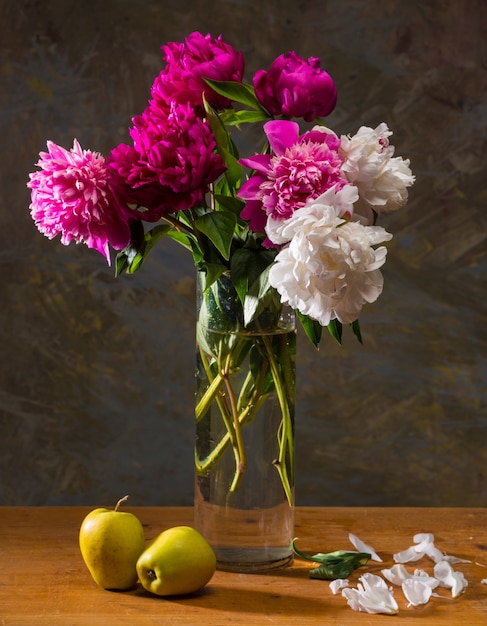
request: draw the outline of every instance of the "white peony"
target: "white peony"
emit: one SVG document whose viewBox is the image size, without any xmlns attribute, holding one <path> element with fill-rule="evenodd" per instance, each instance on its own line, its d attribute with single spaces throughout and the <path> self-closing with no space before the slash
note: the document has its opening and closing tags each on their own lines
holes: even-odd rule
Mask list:
<svg viewBox="0 0 487 626">
<path fill-rule="evenodd" d="M 301 227 L 300 223 L 296 222 L 296 214 L 300 213 L 302 220 L 307 221 L 306 214 L 301 213 L 306 206 L 314 206 L 313 210 L 309 212 L 310 214 L 309 220 L 314 221 L 315 216 L 332 208 L 336 217 L 349 219 L 353 215 L 354 204 L 359 199 L 358 190 L 354 185 L 346 185 L 338 191 L 336 191 L 335 185 L 315 199 L 309 200 L 305 206 L 295 211 L 292 216 L 286 219 L 279 219 L 269 216 L 265 228 L 268 238 L 275 244 L 281 245 L 289 242 Z"/>
<path fill-rule="evenodd" d="M 409 166 L 410 161 L 399 157 L 393 157 L 394 147 L 389 144 L 388 138 L 392 133 L 386 123 L 381 123 L 374 129 L 362 126 L 355 135 L 350 138 L 342 135 L 340 150 L 345 159 L 341 169 L 347 179 L 358 188 L 360 199 L 355 208 L 356 213 L 365 216 L 371 224 L 373 220 L 372 208 L 378 213 L 399 209 L 406 204 L 408 197 L 407 187 L 411 186 L 415 179 Z"/>
<path fill-rule="evenodd" d="M 356 192 L 353 187 L 345 187 L 336 194 L 331 190 L 294 212 L 293 216 L 268 231 L 268 236 L 279 242 L 289 242 L 278 254 L 269 274 L 269 282 L 280 293 L 282 301 L 325 326 L 337 318 L 341 323 L 348 324 L 358 319 L 362 306 L 367 302 L 374 302 L 380 295 L 383 285 L 383 278 L 379 269 L 386 260 L 386 248 L 382 246 L 375 249 L 372 247 L 393 237 L 381 227 L 365 226 L 355 221 L 347 221 L 340 215 L 353 213 L 351 203 Z"/>
</svg>

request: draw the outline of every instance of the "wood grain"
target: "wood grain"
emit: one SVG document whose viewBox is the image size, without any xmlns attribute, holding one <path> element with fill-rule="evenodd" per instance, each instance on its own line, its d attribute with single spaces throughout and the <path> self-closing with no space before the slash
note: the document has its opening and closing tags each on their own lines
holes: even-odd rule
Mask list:
<svg viewBox="0 0 487 626">
<path fill-rule="evenodd" d="M 218 571 L 203 591 L 191 596 L 167 599 L 151 596 L 138 587 L 128 592 L 110 592 L 97 588 L 81 559 L 78 546 L 78 532 L 82 519 L 90 509 L 86 507 L 1 507 L 0 512 L 0 625 L 6 626 L 89 626 L 175 624 L 195 624 L 217 626 L 227 624 L 309 624 L 324 623 L 335 626 L 372 626 L 385 623 L 389 626 L 457 626 L 461 624 L 480 626 L 487 624 L 487 586 L 480 581 L 487 577 L 487 510 L 470 508 L 297 508 L 296 533 L 301 550 L 311 553 L 351 548 L 347 533 L 352 532 L 375 548 L 384 562 L 371 564 L 349 577 L 353 586 L 363 571 L 377 572 L 393 564 L 392 554 L 412 544 L 412 536 L 418 532 L 433 532 L 438 549 L 472 561 L 454 566 L 467 577 L 469 584 L 462 597 L 452 600 L 447 589 L 440 590 L 441 597 L 432 599 L 425 607 L 409 608 L 399 588 L 395 593 L 400 610 L 397 616 L 372 615 L 352 611 L 340 595 L 332 595 L 327 582 L 309 579 L 308 573 L 311 563 L 296 559 L 291 567 L 273 573 L 246 575 Z M 129 508 L 143 523 L 148 541 L 167 527 L 192 523 L 192 508 Z M 414 565 L 430 571 L 432 563 L 423 559 Z"/>
</svg>

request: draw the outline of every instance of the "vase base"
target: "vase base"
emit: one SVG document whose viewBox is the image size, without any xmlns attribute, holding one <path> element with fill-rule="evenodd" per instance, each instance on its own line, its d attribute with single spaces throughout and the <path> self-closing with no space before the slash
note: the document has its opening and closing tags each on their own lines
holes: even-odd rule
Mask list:
<svg viewBox="0 0 487 626">
<path fill-rule="evenodd" d="M 260 548 L 218 548 L 213 547 L 217 558 L 217 569 L 223 571 L 238 573 L 259 573 L 279 569 L 290 566 L 293 561 L 293 554 L 289 552 L 288 548 L 285 550 L 278 548 L 266 551 L 263 559 L 263 550 Z"/>
</svg>

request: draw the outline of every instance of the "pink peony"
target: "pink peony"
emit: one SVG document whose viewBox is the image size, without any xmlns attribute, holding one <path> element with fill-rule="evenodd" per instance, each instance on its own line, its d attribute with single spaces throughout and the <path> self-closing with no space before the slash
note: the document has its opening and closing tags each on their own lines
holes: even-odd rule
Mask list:
<svg viewBox="0 0 487 626">
<path fill-rule="evenodd" d="M 209 33 L 205 36 L 198 32 L 192 32 L 183 43 L 172 42 L 162 47 L 167 65 L 155 80 L 152 89 L 152 97 L 156 100 L 166 103 L 172 101 L 183 103 L 189 102 L 195 108 L 201 107 L 203 103 L 203 93 L 208 102 L 217 109 L 227 108 L 231 105 L 231 101 L 219 95 L 206 84 L 205 78 L 221 81 L 234 81 L 241 82 L 244 71 L 244 59 L 242 53 L 236 51 L 222 40 L 221 35 L 215 40 Z"/>
<path fill-rule="evenodd" d="M 163 215 L 191 208 L 203 200 L 209 184 L 215 180 L 225 169 L 222 159 L 215 151 L 216 143 L 208 123 L 197 116 L 189 104 L 172 104 L 169 110 L 163 110 L 153 100 L 143 114 L 134 118 L 134 125 L 130 132 L 134 145 L 130 146 L 122 144 L 115 148 L 107 160 L 109 166 L 117 176 L 120 194 L 124 195 L 127 202 L 144 207 L 148 210 L 140 215 L 144 220 L 155 221 Z"/>
<path fill-rule="evenodd" d="M 238 195 L 247 202 L 241 214 L 242 218 L 249 221 L 251 229 L 256 232 L 264 232 L 268 217 L 279 220 L 287 219 L 310 199 L 316 198 L 328 189 L 334 186 L 338 192 L 347 182 L 341 172 L 342 158 L 338 152 L 340 141 L 335 134 L 314 129 L 299 136 L 299 125 L 292 121 L 270 121 L 263 126 L 274 154 L 262 154 L 239 160 L 241 164 L 256 171 L 242 186 Z"/>
<path fill-rule="evenodd" d="M 48 152 L 41 152 L 37 165 L 41 170 L 30 174 L 30 180 L 27 185 L 31 190 L 31 214 L 40 232 L 51 239 L 61 233 L 61 243 L 67 245 L 73 240 L 77 243 L 81 242 L 103 254 L 110 266 L 109 244 L 117 251 L 127 246 L 130 240 L 129 216 L 123 205 L 119 203 L 111 185 L 110 174 L 104 158 L 101 154 L 82 149 L 77 140 L 74 140 L 73 148 L 69 151 L 57 145 L 51 141 L 47 141 Z"/>
<path fill-rule="evenodd" d="M 260 70 L 254 75 L 253 82 L 256 96 L 262 105 L 273 115 L 284 115 L 290 117 L 302 117 L 306 121 L 311 121 L 321 116 L 329 115 L 335 107 L 337 99 L 337 91 L 334 81 L 328 73 L 320 68 L 320 62 L 318 58 L 310 57 L 307 61 L 293 52 L 281 55 L 272 63 L 268 71 Z"/>
</svg>

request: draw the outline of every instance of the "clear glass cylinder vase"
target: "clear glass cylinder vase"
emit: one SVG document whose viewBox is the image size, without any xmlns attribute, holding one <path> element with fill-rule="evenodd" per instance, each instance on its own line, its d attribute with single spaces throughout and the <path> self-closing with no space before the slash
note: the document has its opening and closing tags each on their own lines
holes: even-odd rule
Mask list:
<svg viewBox="0 0 487 626">
<path fill-rule="evenodd" d="M 244 309 L 228 275 L 223 275 L 205 291 L 203 287 L 204 275 L 198 275 L 197 314 L 195 478 L 195 525 L 211 544 L 216 554 L 218 568 L 226 571 L 255 572 L 278 568 L 291 564 L 293 556 L 290 544 L 294 530 L 294 433 L 296 336 L 294 311 L 280 304 L 277 293 L 262 306 L 250 324 L 244 325 Z"/>
</svg>

